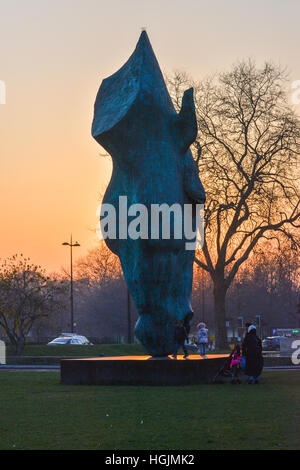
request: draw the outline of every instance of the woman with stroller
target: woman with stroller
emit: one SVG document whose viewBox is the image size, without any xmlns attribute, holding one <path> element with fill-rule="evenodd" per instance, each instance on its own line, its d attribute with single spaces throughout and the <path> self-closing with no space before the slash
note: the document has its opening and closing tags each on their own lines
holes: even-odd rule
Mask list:
<svg viewBox="0 0 300 470">
<path fill-rule="evenodd" d="M 197 326 L 198 330 L 196 342 L 200 351 L 199 351 L 201 355 L 204 359 L 207 359 L 206 353 L 206 349 L 208 342 L 208 330 L 206 327 L 205 323 L 202 322 L 198 325 Z"/>
<path fill-rule="evenodd" d="M 249 376 L 248 384 L 259 384 L 261 372 L 262 372 L 263 366 L 262 344 L 260 338 L 256 334 L 256 326 L 252 325 L 248 327 L 248 332 L 245 337 L 242 347 L 243 351 L 243 355 L 246 361 L 245 368 L 245 374 Z"/>
</svg>

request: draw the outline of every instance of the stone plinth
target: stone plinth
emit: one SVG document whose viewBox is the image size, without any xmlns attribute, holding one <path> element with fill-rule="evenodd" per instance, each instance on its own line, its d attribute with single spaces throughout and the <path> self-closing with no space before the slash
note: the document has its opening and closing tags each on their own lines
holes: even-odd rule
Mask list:
<svg viewBox="0 0 300 470">
<path fill-rule="evenodd" d="M 169 357 L 165 358 L 153 358 L 150 356 L 131 356 L 87 358 L 79 359 L 65 359 L 61 361 L 61 383 L 67 385 L 175 385 L 190 385 L 210 382 L 220 368 L 224 363 L 227 355 L 210 355 L 207 360 L 198 355 L 194 355 L 185 360 L 181 355 L 175 360 Z"/>
</svg>

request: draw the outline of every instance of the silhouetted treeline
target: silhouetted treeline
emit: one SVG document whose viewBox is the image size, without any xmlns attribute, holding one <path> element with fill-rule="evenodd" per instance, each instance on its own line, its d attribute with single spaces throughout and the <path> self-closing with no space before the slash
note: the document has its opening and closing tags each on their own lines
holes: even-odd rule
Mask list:
<svg viewBox="0 0 300 470">
<path fill-rule="evenodd" d="M 271 335 L 274 328 L 293 328 L 300 327 L 300 301 L 299 278 L 299 259 L 296 252 L 289 247 L 274 248 L 271 244 L 266 244 L 255 250 L 242 270 L 238 274 L 229 291 L 226 303 L 227 319 L 229 323 L 228 332 L 229 336 L 239 337 L 242 333 L 242 321 L 260 322 L 259 330 L 262 336 Z M 193 306 L 196 314 L 195 323 L 203 319 L 208 325 L 211 331 L 214 330 L 214 308 L 212 292 L 213 287 L 209 275 L 196 266 L 195 270 L 193 292 Z"/>
<path fill-rule="evenodd" d="M 269 243 L 263 245 L 254 252 L 236 278 L 228 293 L 226 309 L 228 325 L 227 330 L 228 336 L 240 337 L 243 333 L 242 321 L 256 321 L 256 317 L 260 316 L 260 332 L 262 336 L 271 335 L 273 328 L 288 327 L 294 328 L 300 326 L 299 303 L 300 299 L 299 284 L 299 261 L 293 250 L 286 246 L 280 248 L 274 247 Z M 90 278 L 86 276 L 86 271 L 82 271 L 83 259 L 77 264 L 74 292 L 76 331 L 96 340 L 118 340 L 121 336 L 126 342 L 128 332 L 127 309 L 127 287 L 117 259 L 112 260 L 104 244 L 88 253 L 89 269 L 93 274 Z M 209 275 L 195 264 L 192 303 L 194 311 L 194 317 L 191 333 L 195 332 L 197 323 L 203 319 L 208 326 L 212 336 L 215 331 L 215 325 L 213 295 L 213 287 Z M 53 334 L 70 329 L 68 305 L 66 311 L 54 322 L 48 332 Z M 106 266 L 101 267 L 107 273 L 104 277 L 98 262 L 101 251 L 104 251 L 102 259 L 109 255 L 107 262 L 113 269 L 112 273 Z M 137 318 L 136 310 L 131 299 L 132 323 L 132 331 Z M 93 269 L 93 259 L 98 271 L 97 277 Z M 44 327 L 44 334 L 48 330 Z"/>
</svg>

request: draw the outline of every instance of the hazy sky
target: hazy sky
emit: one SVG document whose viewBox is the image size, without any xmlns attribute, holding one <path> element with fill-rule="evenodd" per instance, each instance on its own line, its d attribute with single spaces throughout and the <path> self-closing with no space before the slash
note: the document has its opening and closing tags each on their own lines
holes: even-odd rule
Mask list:
<svg viewBox="0 0 300 470">
<path fill-rule="evenodd" d="M 69 238 L 70 232 L 83 246 L 76 249 L 75 255 L 80 256 L 98 243 L 94 231 L 97 223 L 96 212 L 99 197 L 109 181 L 111 169 L 110 160 L 98 156 L 101 150 L 90 134 L 94 100 L 102 79 L 118 70 L 132 53 L 142 27 L 146 27 L 163 72 L 183 69 L 196 78 L 227 68 L 238 59 L 253 57 L 259 64 L 267 58 L 288 67 L 292 80 L 300 80 L 299 50 L 300 46 L 300 0 L 164 0 L 0 0 L 0 80 L 5 82 L 7 90 L 6 105 L 0 105 L 0 187 L 1 207 L 0 258 L 5 257 L 17 252 L 22 252 L 49 270 L 58 270 L 69 263 L 69 252 L 60 244 Z"/>
</svg>

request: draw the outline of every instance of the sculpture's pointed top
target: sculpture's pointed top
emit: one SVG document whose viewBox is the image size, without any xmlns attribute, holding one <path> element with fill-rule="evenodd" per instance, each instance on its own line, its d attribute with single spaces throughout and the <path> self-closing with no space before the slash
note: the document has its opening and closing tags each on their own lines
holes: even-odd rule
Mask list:
<svg viewBox="0 0 300 470">
<path fill-rule="evenodd" d="M 145 45 L 151 48 L 152 50 L 152 47 L 147 33 L 146 29 L 142 29 L 142 31 L 139 38 L 137 45 L 138 48 L 139 44 L 143 44 L 144 47 Z"/>
<path fill-rule="evenodd" d="M 126 63 L 115 73 L 103 81 L 97 96 L 95 107 L 95 115 L 93 124 L 92 133 L 95 138 L 103 132 L 107 131 L 119 122 L 126 114 L 139 95 L 143 100 L 145 105 L 148 104 L 159 107 L 167 112 L 175 112 L 172 102 L 165 84 L 163 76 L 149 39 L 147 32 L 143 30 L 137 43 L 135 50 Z"/>
<path fill-rule="evenodd" d="M 147 37 L 149 42 L 150 42 L 149 39 L 146 29 L 146 28 L 143 27 L 142 30 L 142 32 L 141 32 L 139 40 L 143 37 Z"/>
<path fill-rule="evenodd" d="M 156 57 L 154 52 L 146 30 L 143 30 L 141 33 L 135 49 L 133 53 L 126 64 L 132 60 L 136 60 L 141 57 L 142 63 L 141 74 L 145 74 L 146 71 L 152 75 L 158 74 L 160 79 L 163 83 L 164 87 L 165 85 L 164 80 Z"/>
</svg>

